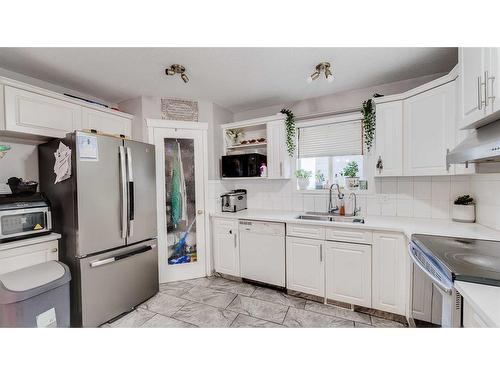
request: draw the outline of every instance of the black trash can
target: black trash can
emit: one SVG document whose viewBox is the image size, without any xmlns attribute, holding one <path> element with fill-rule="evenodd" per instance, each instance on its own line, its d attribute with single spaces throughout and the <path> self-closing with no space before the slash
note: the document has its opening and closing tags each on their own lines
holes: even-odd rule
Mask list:
<svg viewBox="0 0 500 375">
<path fill-rule="evenodd" d="M 70 327 L 70 300 L 69 283 L 71 279 L 69 268 L 64 264 L 57 261 L 50 261 L 0 275 L 0 327 Z"/>
</svg>

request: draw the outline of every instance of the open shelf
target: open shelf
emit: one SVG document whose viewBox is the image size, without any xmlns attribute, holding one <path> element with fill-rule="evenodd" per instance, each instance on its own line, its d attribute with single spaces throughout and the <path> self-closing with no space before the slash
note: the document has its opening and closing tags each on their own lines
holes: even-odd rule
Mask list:
<svg viewBox="0 0 500 375">
<path fill-rule="evenodd" d="M 258 148 L 267 147 L 267 142 L 261 142 L 257 143 L 252 143 L 229 146 L 225 147 L 229 150 L 248 149 L 254 148 Z"/>
</svg>

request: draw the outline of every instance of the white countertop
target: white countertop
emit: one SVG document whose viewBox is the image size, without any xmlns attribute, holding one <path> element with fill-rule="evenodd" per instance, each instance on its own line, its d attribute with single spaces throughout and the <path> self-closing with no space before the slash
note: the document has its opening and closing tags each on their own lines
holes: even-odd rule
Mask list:
<svg viewBox="0 0 500 375">
<path fill-rule="evenodd" d="M 454 282 L 455 287 L 476 312 L 486 323 L 490 327 L 500 327 L 500 287 L 479 284 L 459 281 Z"/>
<path fill-rule="evenodd" d="M 28 246 L 40 243 L 56 240 L 60 239 L 61 235 L 57 233 L 50 233 L 50 234 L 18 240 L 13 241 L 4 243 L 0 243 L 0 251 L 21 247 Z"/>
<path fill-rule="evenodd" d="M 212 217 L 268 221 L 291 223 L 296 223 L 326 226 L 336 226 L 363 229 L 400 232 L 404 233 L 409 238 L 414 233 L 479 239 L 494 240 L 500 241 L 500 232 L 478 224 L 460 223 L 454 222 L 450 219 L 409 218 L 403 217 L 365 216 L 365 224 L 355 223 L 330 222 L 296 219 L 297 216 L 305 213 L 301 212 L 286 211 L 260 210 L 249 209 L 251 210 L 243 210 L 235 213 L 229 212 L 219 212 L 211 213 Z"/>
</svg>

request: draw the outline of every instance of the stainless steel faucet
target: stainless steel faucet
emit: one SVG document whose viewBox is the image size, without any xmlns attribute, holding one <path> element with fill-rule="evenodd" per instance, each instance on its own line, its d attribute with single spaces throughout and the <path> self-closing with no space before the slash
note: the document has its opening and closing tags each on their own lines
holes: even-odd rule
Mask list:
<svg viewBox="0 0 500 375">
<path fill-rule="evenodd" d="M 354 197 L 354 205 L 353 214 L 351 215 L 356 216 L 358 212 L 359 213 L 361 209 L 360 206 L 358 209 L 357 204 L 357 195 L 353 192 L 352 191 L 349 195 L 349 198 L 350 200 L 353 195 Z"/>
<path fill-rule="evenodd" d="M 332 213 L 339 210 L 338 206 L 336 204 L 335 208 L 333 208 L 332 197 L 332 190 L 335 185 L 337 187 L 338 199 L 342 199 L 344 195 L 340 190 L 340 186 L 336 183 L 333 184 L 331 184 L 329 191 L 329 201 L 328 212 L 331 213 Z"/>
</svg>

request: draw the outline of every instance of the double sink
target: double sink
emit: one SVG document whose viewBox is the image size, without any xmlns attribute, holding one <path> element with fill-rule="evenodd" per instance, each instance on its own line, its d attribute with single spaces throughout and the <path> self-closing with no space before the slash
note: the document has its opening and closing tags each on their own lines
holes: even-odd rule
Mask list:
<svg viewBox="0 0 500 375">
<path fill-rule="evenodd" d="M 355 223 L 364 224 L 365 222 L 363 218 L 355 216 L 344 216 L 334 215 L 329 213 L 315 212 L 307 212 L 303 214 L 296 217 L 296 219 L 307 220 L 323 221 L 330 222 L 336 222 Z"/>
</svg>

